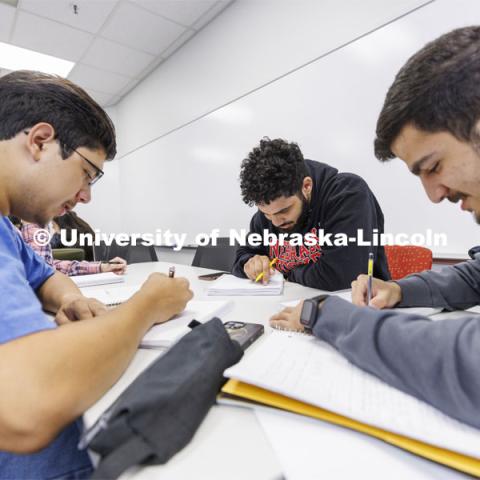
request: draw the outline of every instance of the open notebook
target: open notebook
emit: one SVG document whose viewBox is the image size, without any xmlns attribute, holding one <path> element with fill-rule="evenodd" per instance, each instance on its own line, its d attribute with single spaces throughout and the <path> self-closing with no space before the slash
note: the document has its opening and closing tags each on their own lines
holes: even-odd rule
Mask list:
<svg viewBox="0 0 480 480">
<path fill-rule="evenodd" d="M 142 285 L 135 285 L 131 286 L 124 286 L 106 287 L 86 288 L 81 291 L 85 296 L 95 298 L 103 303 L 108 306 L 115 306 L 120 304 L 126 301 L 140 289 Z"/>
<path fill-rule="evenodd" d="M 401 308 L 394 308 L 394 310 L 397 310 L 402 313 L 409 314 L 415 314 L 423 316 L 431 316 L 436 314 L 442 311 L 442 308 L 424 307 L 403 307 Z M 331 294 L 339 297 L 347 301 L 351 302 L 351 291 L 332 292 Z M 280 304 L 284 307 L 295 307 L 301 300 L 292 300 L 294 301 L 283 302 Z"/>
<path fill-rule="evenodd" d="M 265 285 L 261 282 L 256 283 L 251 280 L 236 277 L 232 275 L 224 275 L 214 282 L 207 290 L 207 295 L 212 296 L 264 296 L 281 295 L 283 291 L 284 279 L 282 275 L 278 273 L 271 277 L 269 283 Z"/>
<path fill-rule="evenodd" d="M 93 274 L 74 276 L 70 277 L 73 282 L 80 288 L 106 284 L 121 283 L 125 281 L 125 277 L 111 272 L 106 272 L 104 273 Z"/>
<path fill-rule="evenodd" d="M 191 330 L 188 325 L 194 318 L 202 323 L 207 321 L 216 316 L 221 316 L 231 310 L 233 306 L 233 302 L 229 301 L 200 301 L 191 300 L 187 305 L 184 311 L 172 319 L 167 322 L 153 326 L 142 339 L 140 346 L 146 348 L 154 348 L 169 347 L 177 341 Z"/>
<path fill-rule="evenodd" d="M 377 378 L 357 368 L 327 344 L 311 336 L 289 332 L 272 332 L 239 363 L 225 371 L 225 376 L 231 379 L 221 390 L 226 394 L 320 419 L 368 434 L 421 456 L 473 475 L 480 476 L 480 431 L 447 416 L 431 406 L 386 384 Z"/>
<path fill-rule="evenodd" d="M 194 318 L 200 322 L 204 322 L 216 316 L 220 316 L 230 311 L 233 306 L 233 302 L 229 301 L 213 301 L 191 300 L 187 305 L 184 311 L 167 322 L 153 326 L 146 334 L 142 340 L 140 346 L 147 348 L 160 348 L 169 347 L 190 331 L 188 325 Z M 116 306 L 126 301 L 140 289 L 140 285 L 133 286 L 111 287 L 102 287 L 83 289 L 84 296 L 95 298 L 108 306 Z"/>
</svg>

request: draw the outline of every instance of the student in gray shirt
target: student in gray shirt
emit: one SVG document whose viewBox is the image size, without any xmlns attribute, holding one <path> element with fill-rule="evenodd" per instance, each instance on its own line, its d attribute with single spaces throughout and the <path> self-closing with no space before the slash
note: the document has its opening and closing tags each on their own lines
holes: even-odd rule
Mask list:
<svg viewBox="0 0 480 480">
<path fill-rule="evenodd" d="M 396 306 L 427 306 L 442 307 L 448 310 L 464 309 L 480 303 L 480 260 L 476 259 L 436 272 L 428 271 L 394 282 L 385 282 L 374 278 L 370 306 L 366 306 L 367 276 L 361 275 L 352 284 L 352 297 L 354 305 L 335 297 L 319 300 L 314 304 L 318 311 L 308 324 L 303 306 L 312 302 L 306 301 L 294 308 L 286 309 L 271 318 L 272 326 L 302 330 L 308 325 L 314 335 L 335 347 L 350 361 L 392 385 L 433 405 L 447 414 L 480 429 L 480 317 L 466 314 L 463 318 L 435 322 L 417 315 L 408 315 L 385 309 Z M 404 161 L 411 172 L 419 177 L 430 200 L 436 204 L 445 199 L 455 202 L 461 201 L 461 209 L 473 212 L 476 221 L 480 224 L 480 26 L 456 29 L 428 44 L 413 56 L 399 72 L 389 90 L 377 124 L 375 155 L 382 161 L 397 157 Z"/>
</svg>

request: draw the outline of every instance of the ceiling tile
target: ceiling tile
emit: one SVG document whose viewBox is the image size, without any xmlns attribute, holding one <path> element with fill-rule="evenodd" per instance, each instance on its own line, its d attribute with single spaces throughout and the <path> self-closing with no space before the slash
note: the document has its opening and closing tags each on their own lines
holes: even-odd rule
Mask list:
<svg viewBox="0 0 480 480">
<path fill-rule="evenodd" d="M 180 35 L 186 30 L 179 25 L 147 11 L 142 8 L 132 4 L 122 2 L 112 15 L 103 28 L 100 33 L 101 36 L 152 54 L 158 55 Z"/>
<path fill-rule="evenodd" d="M 196 30 L 199 30 L 206 25 L 222 11 L 230 5 L 234 0 L 223 0 L 220 1 L 200 18 L 191 26 Z"/>
<path fill-rule="evenodd" d="M 10 34 L 13 24 L 16 10 L 12 7 L 4 4 L 0 4 L 0 41 L 4 42 L 8 42 Z"/>
<path fill-rule="evenodd" d="M 17 16 L 17 19 L 12 37 L 12 43 L 19 46 L 31 49 L 35 51 L 48 54 L 72 61 L 78 61 L 82 56 L 93 39 L 92 35 L 75 29 L 65 25 L 24 12 L 20 11 Z"/>
<path fill-rule="evenodd" d="M 155 60 L 155 56 L 126 47 L 112 41 L 101 38 L 97 38 L 90 47 L 86 54 L 82 59 L 82 64 L 86 64 L 92 66 L 101 68 L 130 77 L 138 77 L 141 73 L 146 68 Z"/>
<path fill-rule="evenodd" d="M 137 4 L 142 6 L 150 11 L 168 18 L 181 24 L 187 26 L 191 26 L 197 20 L 216 3 L 216 0 L 164 0 L 160 1 L 156 0 L 132 0 Z"/>
<path fill-rule="evenodd" d="M 97 33 L 104 23 L 117 3 L 117 0 L 77 0 L 73 1 L 59 0 L 21 0 L 19 4 L 20 9 L 40 16 L 49 18 L 82 30 L 93 33 Z M 77 5 L 77 14 L 74 13 L 73 4 Z"/>
<path fill-rule="evenodd" d="M 129 83 L 131 79 L 122 75 L 101 70 L 97 68 L 86 65 L 80 63 L 75 66 L 67 78 L 86 89 L 91 89 L 103 93 L 109 93 L 113 94 L 124 88 Z"/>
<path fill-rule="evenodd" d="M 179 37 L 162 52 L 162 56 L 165 58 L 169 57 L 171 55 L 196 33 L 196 31 L 192 30 L 187 30 L 186 32 Z"/>
</svg>

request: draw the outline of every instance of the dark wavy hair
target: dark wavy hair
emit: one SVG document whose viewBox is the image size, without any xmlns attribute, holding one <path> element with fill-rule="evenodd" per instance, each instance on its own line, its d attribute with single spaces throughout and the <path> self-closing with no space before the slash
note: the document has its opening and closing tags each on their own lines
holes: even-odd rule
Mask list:
<svg viewBox="0 0 480 480">
<path fill-rule="evenodd" d="M 102 149 L 106 154 L 107 159 L 112 159 L 116 153 L 115 129 L 111 120 L 105 111 L 82 89 L 73 83 L 63 78 L 39 72 L 25 70 L 12 72 L 0 78 L 0 140 L 7 140 L 34 125 L 41 122 L 49 123 L 55 130 L 56 137 L 60 145 L 62 157 L 67 158 L 77 147 L 84 147 L 92 149 Z"/>
<path fill-rule="evenodd" d="M 398 73 L 388 92 L 377 123 L 376 138 L 374 143 L 375 155 L 379 160 L 384 161 L 396 157 L 391 150 L 391 146 L 404 126 L 410 123 L 417 128 L 427 132 L 447 131 L 461 141 L 466 141 L 478 146 L 480 138 L 474 126 L 480 118 L 480 26 L 473 26 L 454 30 L 429 43 L 409 59 Z"/>
<path fill-rule="evenodd" d="M 303 180 L 308 174 L 307 169 L 302 152 L 296 143 L 290 143 L 282 139 L 271 139 L 264 137 L 260 142 L 259 146 L 255 147 L 242 162 L 240 176 L 240 187 L 243 201 L 250 206 L 261 204 L 267 204 L 282 196 L 288 197 L 299 194 L 302 188 Z"/>
</svg>

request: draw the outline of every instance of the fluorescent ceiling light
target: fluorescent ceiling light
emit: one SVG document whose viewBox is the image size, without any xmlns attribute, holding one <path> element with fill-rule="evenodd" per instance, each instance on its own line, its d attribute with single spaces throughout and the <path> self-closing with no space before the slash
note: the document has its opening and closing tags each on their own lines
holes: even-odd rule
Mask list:
<svg viewBox="0 0 480 480">
<path fill-rule="evenodd" d="M 34 70 L 46 73 L 59 75 L 63 77 L 67 77 L 75 63 L 63 59 L 22 48 L 9 44 L 0 42 L 0 67 L 10 70 Z"/>
</svg>

